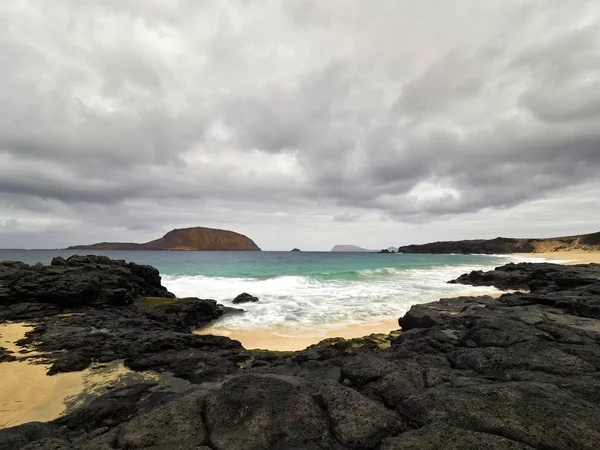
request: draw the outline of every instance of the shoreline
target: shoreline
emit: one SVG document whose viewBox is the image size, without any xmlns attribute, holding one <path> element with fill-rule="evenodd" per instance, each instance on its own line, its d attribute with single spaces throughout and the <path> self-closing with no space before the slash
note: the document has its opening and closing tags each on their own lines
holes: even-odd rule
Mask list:
<svg viewBox="0 0 600 450">
<path fill-rule="evenodd" d="M 552 263 L 554 260 L 561 261 L 559 264 L 573 265 L 577 264 L 600 263 L 600 251 L 569 250 L 569 251 L 546 252 L 542 253 L 515 253 L 508 255 L 511 256 L 544 259 L 553 261 L 547 261 Z"/>
<path fill-rule="evenodd" d="M 215 327 L 209 327 L 199 330 L 193 332 L 199 335 L 207 335 L 224 336 L 239 341 L 246 350 L 291 351 L 304 350 L 309 346 L 330 338 L 341 338 L 348 339 L 359 338 L 373 334 L 387 334 L 400 329 L 397 318 L 383 321 L 371 322 L 353 325 L 348 325 L 341 327 L 321 330 L 291 331 L 285 329 L 273 330 L 233 330 Z"/>
<path fill-rule="evenodd" d="M 48 365 L 38 364 L 19 358 L 20 352 L 27 349 L 16 345 L 16 341 L 25 337 L 25 333 L 34 328 L 30 325 L 24 322 L 0 324 L 0 345 L 13 352 L 17 360 L 0 364 L 0 409 L 1 416 L 0 429 L 33 421 L 45 421 L 54 419 L 66 411 L 68 399 L 77 395 L 84 390 L 83 372 L 63 373 L 52 376 L 47 376 Z"/>
<path fill-rule="evenodd" d="M 53 420 L 79 407 L 107 391 L 107 386 L 120 387 L 138 382 L 147 381 L 157 382 L 162 381 L 160 375 L 151 371 L 137 372 L 127 368 L 119 361 L 96 365 L 92 365 L 81 371 L 60 373 L 50 376 L 46 374 L 51 364 L 40 364 L 23 358 L 31 357 L 35 359 L 36 353 L 24 347 L 19 347 L 16 342 L 25 337 L 25 333 L 34 328 L 26 322 L 8 322 L 0 324 L 0 346 L 14 352 L 18 360 L 0 363 L 0 429 L 31 422 L 44 422 Z M 19 352 L 24 350 L 28 351 L 24 355 Z"/>
<path fill-rule="evenodd" d="M 401 328 L 398 322 L 400 317 L 376 321 L 367 321 L 357 324 L 348 324 L 326 329 L 291 330 L 283 328 L 273 329 L 241 330 L 219 327 L 218 321 L 202 329 L 192 331 L 197 335 L 206 335 L 224 336 L 240 342 L 245 349 L 250 350 L 285 351 L 301 351 L 326 339 L 335 338 L 351 339 L 360 338 L 374 334 L 382 334 L 387 335 Z M 504 292 L 500 290 L 494 293 L 480 292 L 471 293 L 468 297 L 489 296 L 495 298 L 500 297 Z"/>
</svg>

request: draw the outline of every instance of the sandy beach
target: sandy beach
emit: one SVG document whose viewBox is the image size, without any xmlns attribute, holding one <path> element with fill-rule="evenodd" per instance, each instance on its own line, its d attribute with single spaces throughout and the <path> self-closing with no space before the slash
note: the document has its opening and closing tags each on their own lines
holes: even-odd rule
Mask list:
<svg viewBox="0 0 600 450">
<path fill-rule="evenodd" d="M 346 339 L 360 338 L 372 334 L 388 334 L 393 331 L 399 330 L 398 318 L 391 318 L 383 321 L 366 322 L 361 324 L 349 325 L 329 329 L 317 330 L 291 331 L 287 329 L 277 330 L 232 330 L 221 327 L 218 322 L 201 330 L 193 331 L 197 334 L 225 336 L 241 342 L 245 349 L 263 349 L 277 351 L 293 351 L 302 350 L 325 339 L 339 337 Z M 493 297 L 499 297 L 504 292 L 499 290 L 495 293 L 484 292 L 469 294 L 474 296 L 481 295 L 489 295 Z"/>
<path fill-rule="evenodd" d="M 81 372 L 61 373 L 47 377 L 48 365 L 32 363 L 23 359 L 11 362 L 0 363 L 0 429 L 34 421 L 48 421 L 56 418 L 68 411 L 81 405 L 92 397 L 97 396 L 104 392 L 107 386 L 122 386 L 131 382 L 151 379 L 156 381 L 159 375 L 148 372 L 137 373 L 125 368 L 121 362 L 116 362 L 99 366 L 93 366 Z M 24 323 L 0 323 L 0 346 L 15 352 L 16 357 L 23 348 L 14 343 L 23 338 L 32 327 Z M 27 353 L 27 357 L 36 353 Z"/>
<path fill-rule="evenodd" d="M 302 350 L 327 338 L 340 337 L 348 339 L 361 337 L 376 333 L 386 334 L 399 329 L 398 321 L 395 319 L 386 321 L 362 324 L 324 330 L 314 330 L 303 332 L 292 332 L 288 330 L 277 331 L 273 330 L 229 330 L 216 327 L 209 327 L 194 333 L 224 336 L 240 341 L 246 349 L 265 349 L 279 351 L 289 351 Z"/>
<path fill-rule="evenodd" d="M 555 252 L 539 253 L 526 253 L 514 254 L 514 256 L 518 256 L 547 259 L 552 260 L 564 261 L 564 264 L 577 264 L 600 263 L 600 252 L 574 250 L 574 251 Z"/>
</svg>

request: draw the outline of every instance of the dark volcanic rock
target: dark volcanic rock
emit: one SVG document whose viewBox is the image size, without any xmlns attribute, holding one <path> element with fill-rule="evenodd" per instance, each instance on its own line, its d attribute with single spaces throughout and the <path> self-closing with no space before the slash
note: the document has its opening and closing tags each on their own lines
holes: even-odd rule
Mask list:
<svg viewBox="0 0 600 450">
<path fill-rule="evenodd" d="M 35 422 L 31 422 L 29 423 L 6 429 L 0 429 L 0 449 L 5 450 L 17 450 L 21 449 L 32 442 L 49 437 L 55 433 L 54 427 L 50 424 Z"/>
<path fill-rule="evenodd" d="M 589 264 L 569 266 L 547 263 L 512 263 L 499 267 L 492 271 L 473 271 L 449 282 L 479 286 L 494 286 L 500 289 L 528 289 L 532 292 L 553 292 L 585 287 L 589 285 L 596 284 L 600 281 L 600 264 Z"/>
<path fill-rule="evenodd" d="M 78 308 L 81 315 L 42 318 L 26 339 L 60 370 L 71 370 L 96 358 L 102 361 L 124 358 L 126 366 L 138 370 L 168 371 L 199 385 L 182 394 L 145 384 L 114 390 L 50 424 L 31 424 L 0 431 L 0 448 L 149 449 L 329 449 L 333 450 L 466 449 L 598 449 L 600 435 L 600 265 L 563 266 L 540 264 L 504 266 L 488 274 L 461 277 L 461 281 L 497 285 L 510 289 L 527 286 L 534 292 L 506 294 L 501 297 L 463 297 L 415 306 L 399 321 L 404 332 L 380 345 L 378 339 L 331 340 L 291 354 L 244 350 L 236 341 L 221 337 L 192 335 L 189 330 L 202 318 L 216 314 L 219 305 L 197 299 L 155 307 L 111 306 Z"/>
<path fill-rule="evenodd" d="M 133 367 L 170 371 L 184 377 L 192 377 L 195 381 L 213 379 L 235 370 L 235 362 L 222 362 L 230 358 L 237 359 L 237 353 L 241 348 L 239 342 L 217 336 L 200 336 L 190 333 L 190 329 L 202 327 L 234 309 L 226 308 L 215 301 L 192 298 L 177 299 L 162 286 L 158 271 L 151 267 L 111 260 L 105 257 L 90 256 L 82 257 L 74 256 L 67 259 L 55 258 L 50 266 L 28 266 L 22 263 L 0 263 L 0 280 L 11 280 L 6 286 L 7 295 L 0 304 L 0 320 L 27 320 L 33 322 L 34 328 L 20 344 L 42 352 L 41 361 L 52 364 L 48 374 L 83 370 L 93 361 L 102 363 L 122 359 Z M 2 353 L 1 359 L 12 359 L 11 355 Z M 92 291 L 85 288 L 91 282 L 95 287 Z M 145 297 L 136 304 L 131 303 L 141 296 Z M 25 291 L 31 293 L 32 297 L 26 296 Z"/>
<path fill-rule="evenodd" d="M 558 448 L 569 449 L 576 448 L 595 449 L 600 441 L 600 411 L 598 406 L 576 397 L 552 384 L 528 382 L 484 383 L 475 380 L 439 386 L 419 395 L 410 397 L 398 406 L 397 410 L 406 417 L 419 424 L 442 422 L 455 426 L 497 435 L 538 448 Z"/>
<path fill-rule="evenodd" d="M 453 427 L 441 424 L 435 424 L 418 429 L 407 432 L 398 437 L 388 438 L 383 441 L 380 450 L 437 450 L 441 449 L 448 450 L 531 450 L 530 446 L 492 434 L 481 433 Z"/>
<path fill-rule="evenodd" d="M 148 316 L 158 321 L 169 324 L 176 328 L 183 329 L 188 329 L 201 328 L 220 317 L 227 312 L 231 311 L 244 312 L 230 308 L 229 311 L 224 306 L 219 304 L 214 300 L 209 299 L 187 298 L 182 298 L 170 303 L 159 305 L 149 308 L 145 308 Z"/>
<path fill-rule="evenodd" d="M 233 299 L 232 303 L 237 304 L 251 302 L 258 302 L 259 300 L 258 298 L 249 294 L 244 292 L 245 293 L 240 294 Z"/>
<path fill-rule="evenodd" d="M 48 303 L 61 307 L 67 307 L 91 305 L 130 305 L 137 297 L 148 296 L 174 298 L 172 294 L 162 287 L 159 272 L 152 267 L 112 260 L 103 256 L 74 256 L 66 259 L 56 257 L 50 266 L 38 265 L 31 266 L 18 262 L 0 262 L 0 304 L 29 303 Z"/>
<path fill-rule="evenodd" d="M 58 314 L 62 311 L 63 307 L 54 304 L 46 303 L 15 303 L 17 304 L 0 305 L 0 321 L 4 321 L 8 320 L 13 321 L 19 321 L 42 318 L 42 317 L 51 316 Z"/>
<path fill-rule="evenodd" d="M 150 383 L 146 383 L 123 388 L 117 389 L 100 397 L 88 405 L 81 407 L 71 414 L 65 417 L 60 418 L 54 421 L 54 425 L 64 426 L 70 430 L 89 431 L 100 428 L 109 427 L 113 427 L 130 419 L 137 412 L 140 407 L 140 401 L 149 395 L 151 389 L 154 385 Z"/>
<path fill-rule="evenodd" d="M 50 317 L 39 322 L 22 343 L 44 353 L 45 360 L 53 364 L 48 374 L 84 370 L 93 360 L 101 363 L 125 358 L 127 366 L 141 370 L 154 369 L 160 371 L 173 371 L 184 377 L 193 375 L 197 380 L 211 371 L 207 371 L 209 366 L 220 367 L 219 373 L 225 374 L 228 366 L 225 362 L 219 363 L 223 355 L 217 352 L 223 349 L 226 353 L 241 349 L 239 342 L 221 336 L 203 336 L 192 334 L 181 322 L 163 315 L 155 316 L 133 307 L 124 307 L 105 309 L 95 309 L 90 307 L 79 309 L 72 315 Z M 182 366 L 178 368 L 173 366 L 174 361 L 182 362 Z M 215 359 L 219 360 L 207 365 L 207 359 L 211 361 Z"/>
<path fill-rule="evenodd" d="M 374 448 L 386 437 L 407 429 L 405 423 L 395 414 L 391 411 L 367 398 L 356 391 L 331 381 L 323 387 L 319 394 L 326 408 L 327 413 L 330 419 L 334 435 L 339 442 L 351 448 L 369 449 Z"/>
<path fill-rule="evenodd" d="M 211 394 L 206 399 L 205 415 L 210 435 L 210 441 L 214 450 L 257 450 L 275 448 L 325 448 L 330 447 L 329 425 L 325 413 L 320 409 L 307 388 L 303 388 L 302 379 L 282 379 L 264 376 L 240 376 L 227 381 L 219 391 Z"/>
<path fill-rule="evenodd" d="M 2 347 L 0 347 L 0 363 L 5 362 L 10 362 L 15 360 L 16 358 L 12 352 Z"/>
<path fill-rule="evenodd" d="M 118 443 L 120 447 L 130 449 L 148 448 L 152 446 L 172 446 L 176 448 L 183 442 L 193 448 L 206 442 L 208 434 L 202 420 L 203 399 L 205 392 L 199 391 L 186 395 L 159 406 L 145 413 L 140 414 L 124 425 L 118 434 Z"/>
</svg>

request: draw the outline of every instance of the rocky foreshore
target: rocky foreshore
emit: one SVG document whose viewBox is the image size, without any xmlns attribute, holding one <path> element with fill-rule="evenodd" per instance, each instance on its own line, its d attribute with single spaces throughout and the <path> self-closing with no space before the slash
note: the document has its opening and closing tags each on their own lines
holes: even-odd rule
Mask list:
<svg viewBox="0 0 600 450">
<path fill-rule="evenodd" d="M 76 257 L 54 261 L 52 266 L 28 266 L 21 263 L 0 263 L 0 320 L 25 320 L 35 327 L 20 344 L 36 351 L 35 361 L 51 364 L 50 373 L 81 370 L 94 361 L 122 360 L 130 369 L 171 373 L 190 382 L 185 393 L 147 383 L 112 390 L 71 413 L 49 423 L 31 423 L 0 431 L 0 449 L 167 449 L 244 450 L 273 449 L 596 449 L 600 448 L 600 265 L 509 264 L 490 272 L 473 272 L 455 281 L 521 291 L 499 297 L 461 297 L 412 307 L 400 321 L 402 334 L 346 341 L 336 338 L 297 352 L 246 351 L 239 342 L 223 337 L 194 335 L 191 331 L 229 312 L 212 300 L 177 299 L 160 285 L 160 276 L 154 268 L 97 257 Z"/>
</svg>

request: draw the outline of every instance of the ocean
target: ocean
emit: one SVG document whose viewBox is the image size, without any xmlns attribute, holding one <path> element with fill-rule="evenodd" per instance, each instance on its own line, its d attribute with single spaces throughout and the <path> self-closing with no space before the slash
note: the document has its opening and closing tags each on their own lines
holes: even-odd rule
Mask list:
<svg viewBox="0 0 600 450">
<path fill-rule="evenodd" d="M 413 304 L 435 301 L 443 297 L 498 293 L 494 288 L 447 284 L 447 281 L 472 270 L 488 270 L 500 265 L 526 259 L 504 255 L 434 255 L 312 252 L 193 252 L 171 251 L 101 251 L 94 253 L 156 267 L 161 273 L 163 285 L 179 297 L 191 296 L 214 299 L 228 306 L 236 306 L 230 302 L 238 293 L 247 292 L 260 298 L 259 302 L 240 305 L 246 312 L 242 314 L 225 316 L 214 327 L 231 330 L 287 330 L 299 332 L 303 330 L 323 330 L 400 318 Z M 83 251 L 46 250 L 0 250 L 0 260 L 19 260 L 28 263 L 49 263 L 52 257 L 91 253 Z"/>
</svg>

